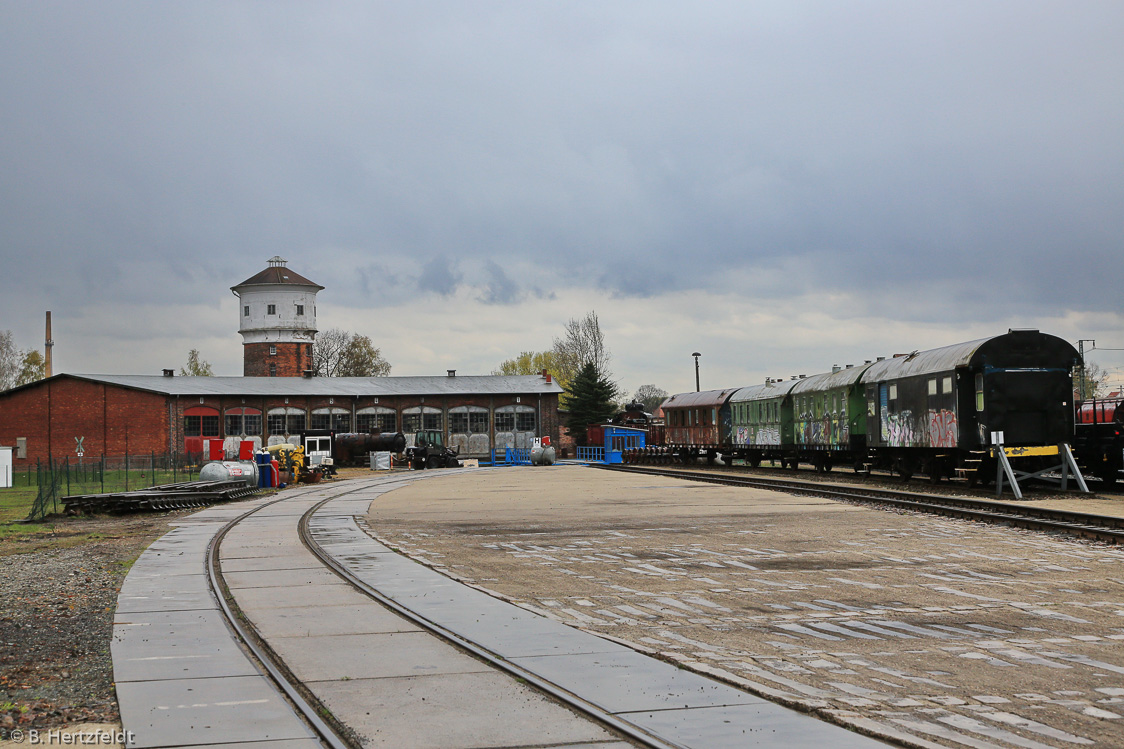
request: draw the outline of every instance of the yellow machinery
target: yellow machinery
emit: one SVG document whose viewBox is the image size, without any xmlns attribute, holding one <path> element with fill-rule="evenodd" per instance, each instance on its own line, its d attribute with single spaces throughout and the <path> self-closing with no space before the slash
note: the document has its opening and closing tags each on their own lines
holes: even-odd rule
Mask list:
<svg viewBox="0 0 1124 749">
<path fill-rule="evenodd" d="M 273 457 L 278 462 L 279 470 L 288 471 L 290 476 L 289 483 L 297 483 L 305 472 L 305 461 L 304 448 L 287 443 L 282 443 L 265 448 Z"/>
</svg>

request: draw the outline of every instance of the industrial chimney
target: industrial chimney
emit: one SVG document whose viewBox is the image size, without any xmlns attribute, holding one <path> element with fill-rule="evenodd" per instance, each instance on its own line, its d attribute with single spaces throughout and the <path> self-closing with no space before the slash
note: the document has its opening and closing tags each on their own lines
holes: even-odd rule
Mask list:
<svg viewBox="0 0 1124 749">
<path fill-rule="evenodd" d="M 49 378 L 53 375 L 52 350 L 54 343 L 52 339 L 52 334 L 51 311 L 46 311 L 45 342 L 45 377 Z"/>
</svg>

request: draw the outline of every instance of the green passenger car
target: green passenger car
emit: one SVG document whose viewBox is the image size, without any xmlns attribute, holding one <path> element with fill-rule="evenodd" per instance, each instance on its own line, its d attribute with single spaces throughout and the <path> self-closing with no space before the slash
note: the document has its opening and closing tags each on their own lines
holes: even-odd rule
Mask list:
<svg viewBox="0 0 1124 749">
<path fill-rule="evenodd" d="M 765 384 L 747 387 L 738 390 L 730 399 L 731 417 L 731 440 L 736 454 L 743 457 L 753 465 L 762 459 L 780 457 L 782 448 L 793 443 L 793 412 L 790 392 L 797 381 L 781 381 L 767 380 Z"/>
<path fill-rule="evenodd" d="M 837 368 L 832 372 L 801 379 L 793 386 L 791 394 L 794 412 L 794 441 L 803 458 L 820 465 L 835 455 L 858 453 L 866 447 L 866 409 L 864 390 L 859 382 L 868 365 L 856 367 Z"/>
</svg>

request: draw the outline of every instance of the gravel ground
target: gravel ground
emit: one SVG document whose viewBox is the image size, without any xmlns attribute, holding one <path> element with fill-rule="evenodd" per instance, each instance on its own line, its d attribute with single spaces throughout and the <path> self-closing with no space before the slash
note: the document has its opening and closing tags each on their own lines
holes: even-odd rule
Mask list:
<svg viewBox="0 0 1124 749">
<path fill-rule="evenodd" d="M 0 738 L 7 738 L 11 729 L 52 728 L 83 723 L 120 724 L 109 648 L 118 591 L 132 563 L 153 540 L 170 530 L 169 523 L 183 512 L 123 517 L 57 518 L 53 535 L 8 540 L 0 544 L 0 713 Z"/>
</svg>

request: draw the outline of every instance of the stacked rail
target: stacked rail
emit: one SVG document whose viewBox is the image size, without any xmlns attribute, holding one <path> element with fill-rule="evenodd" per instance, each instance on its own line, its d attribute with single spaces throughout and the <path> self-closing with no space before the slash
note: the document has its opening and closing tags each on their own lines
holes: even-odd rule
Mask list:
<svg viewBox="0 0 1124 749">
<path fill-rule="evenodd" d="M 119 513 L 196 508 L 239 499 L 252 495 L 257 491 L 257 487 L 249 486 L 243 480 L 225 480 L 221 481 L 195 481 L 161 485 L 139 490 L 98 494 L 71 495 L 61 499 L 67 513 Z"/>
</svg>

